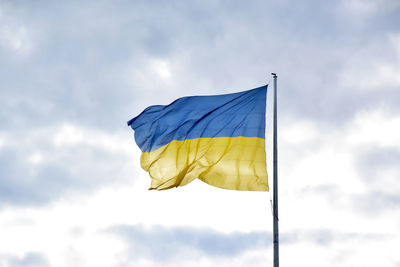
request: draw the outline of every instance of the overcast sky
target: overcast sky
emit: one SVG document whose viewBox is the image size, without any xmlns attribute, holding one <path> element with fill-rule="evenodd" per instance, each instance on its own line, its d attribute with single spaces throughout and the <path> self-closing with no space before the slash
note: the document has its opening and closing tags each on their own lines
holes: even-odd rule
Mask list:
<svg viewBox="0 0 400 267">
<path fill-rule="evenodd" d="M 148 190 L 151 178 L 140 167 L 140 151 L 126 122 L 152 104 L 166 104 L 182 96 L 230 93 L 254 88 L 271 82 L 270 72 L 278 73 L 279 107 L 279 161 L 281 266 L 373 266 L 400 267 L 400 50 L 400 2 L 395 0 L 291 1 L 287 0 L 267 1 L 104 1 L 54 1 L 0 0 L 0 267 L 92 267 L 219 266 L 240 267 L 272 266 L 272 224 L 270 192 L 240 192 L 221 189 L 196 181 L 184 187 L 160 192 Z M 267 101 L 267 156 L 269 173 L 272 178 L 271 129 L 271 89 Z"/>
</svg>

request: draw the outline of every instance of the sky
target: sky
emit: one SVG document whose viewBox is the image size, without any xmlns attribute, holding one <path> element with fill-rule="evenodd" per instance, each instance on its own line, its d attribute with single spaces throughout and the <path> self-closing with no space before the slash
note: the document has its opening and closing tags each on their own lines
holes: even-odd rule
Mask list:
<svg viewBox="0 0 400 267">
<path fill-rule="evenodd" d="M 177 1 L 105 1 L 0 0 L 0 267 L 87 267 L 219 266 L 240 267 L 272 266 L 272 229 L 271 192 L 243 192 L 219 189 L 196 180 L 187 186 L 164 191 L 149 191 L 150 177 L 140 166 L 140 151 L 126 122 L 150 105 L 167 104 L 182 96 L 232 93 L 261 86 L 272 81 L 270 72 L 278 74 L 280 266 L 400 267 L 400 111 L 400 4 L 398 0 L 276 1 Z M 267 98 L 267 168 L 272 178 L 272 93 L 270 89 Z"/>
</svg>

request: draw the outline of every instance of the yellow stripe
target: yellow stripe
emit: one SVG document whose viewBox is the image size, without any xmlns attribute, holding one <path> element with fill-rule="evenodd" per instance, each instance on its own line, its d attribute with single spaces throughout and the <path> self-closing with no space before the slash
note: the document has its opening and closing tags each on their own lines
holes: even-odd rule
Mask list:
<svg viewBox="0 0 400 267">
<path fill-rule="evenodd" d="M 164 146 L 152 152 L 144 152 L 141 157 L 141 167 L 148 172 L 152 178 L 151 189 L 156 189 L 161 190 L 185 185 L 197 178 L 211 185 L 222 188 L 236 190 L 259 191 L 268 191 L 268 181 L 266 167 L 265 144 L 265 139 L 257 137 L 219 137 L 215 138 L 203 138 L 191 139 L 180 141 L 175 140 Z"/>
</svg>

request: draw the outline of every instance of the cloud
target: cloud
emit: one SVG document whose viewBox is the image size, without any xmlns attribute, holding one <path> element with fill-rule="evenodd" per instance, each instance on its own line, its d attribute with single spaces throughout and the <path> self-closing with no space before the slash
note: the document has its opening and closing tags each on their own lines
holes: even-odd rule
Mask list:
<svg viewBox="0 0 400 267">
<path fill-rule="evenodd" d="M 369 43 L 350 56 L 347 61 L 342 76 L 343 77 L 341 82 L 343 86 L 351 90 L 370 91 L 375 92 L 384 90 L 385 91 L 395 90 L 400 87 L 399 73 L 400 71 L 400 35 L 397 33 L 388 33 L 378 40 Z"/>
<path fill-rule="evenodd" d="M 13 7 L 4 1 L 0 5 L 0 57 L 4 59 L 8 58 L 10 59 L 12 58 L 11 62 L 25 62 L 29 56 L 33 53 L 37 42 L 38 42 L 38 34 L 35 30 L 31 28 L 29 24 L 19 21 L 14 15 L 20 13 L 18 8 Z"/>
<path fill-rule="evenodd" d="M 1 28 L 0 35 L 1 33 L 0 42 L 7 50 L 11 50 L 11 52 L 15 52 L 15 54 L 28 54 L 32 48 L 32 46 L 29 34 L 27 29 L 23 26 L 14 26 L 14 28 L 11 26 L 4 26 Z"/>
<path fill-rule="evenodd" d="M 397 180 L 400 175 L 400 167 L 398 163 L 400 158 L 400 149 L 388 146 L 389 147 L 384 147 L 372 145 L 371 146 L 360 150 L 357 154 L 357 159 L 355 163 L 360 173 L 360 177 L 367 185 L 371 187 L 371 190 L 383 190 L 387 192 L 395 193 L 400 191 L 400 186 L 397 185 Z M 386 186 L 390 183 L 390 187 Z"/>
<path fill-rule="evenodd" d="M 110 227 L 106 231 L 114 235 L 125 241 L 127 248 L 125 253 L 126 261 L 139 263 L 137 262 L 148 260 L 151 262 L 162 262 L 167 265 L 174 261 L 177 264 L 189 259 L 191 260 L 200 261 L 204 258 L 211 258 L 215 261 L 239 258 L 254 251 L 271 249 L 272 244 L 271 233 L 258 231 L 246 233 L 236 232 L 225 234 L 219 233 L 211 229 L 202 228 L 176 227 L 169 228 L 161 226 L 144 227 L 140 225 L 120 225 Z M 291 231 L 283 231 L 280 235 L 281 247 L 282 251 L 289 250 L 293 247 L 300 247 L 304 244 L 308 244 L 315 248 L 312 250 L 337 250 L 344 244 L 348 244 L 363 243 L 364 245 L 384 242 L 394 237 L 392 236 L 380 233 L 346 232 L 330 229 L 316 229 L 302 230 L 298 229 Z M 356 254 L 352 251 L 338 255 L 331 255 L 338 261 L 347 262 Z"/>
<path fill-rule="evenodd" d="M 302 195 L 307 196 L 315 196 L 317 195 L 325 199 L 334 207 L 344 209 L 350 207 L 356 213 L 367 217 L 374 216 L 386 216 L 400 209 L 400 198 L 398 195 L 398 187 L 387 189 L 387 185 L 393 181 L 388 181 L 384 179 L 376 182 L 384 184 L 384 186 L 375 188 L 374 183 L 371 182 L 367 183 L 370 187 L 367 192 L 353 193 L 347 193 L 340 189 L 339 185 L 332 185 L 308 186 L 302 190 Z"/>
<path fill-rule="evenodd" d="M 4 255 L 0 254 L 0 262 L 1 266 L 14 267 L 50 267 L 50 265 L 43 254 L 35 252 L 29 252 L 20 257 L 12 255 Z"/>
<path fill-rule="evenodd" d="M 128 250 L 132 258 L 146 257 L 160 261 L 170 261 L 177 258 L 198 257 L 202 254 L 213 257 L 234 257 L 249 250 L 255 249 L 266 248 L 271 245 L 271 236 L 266 232 L 258 232 L 244 233 L 236 232 L 228 234 L 219 233 L 211 229 L 202 229 L 178 227 L 168 228 L 161 226 L 154 226 L 150 228 L 145 228 L 140 225 L 121 225 L 111 227 L 106 230 L 110 233 L 115 234 L 125 241 L 129 249 Z"/>
<path fill-rule="evenodd" d="M 147 106 L 153 104 L 165 104 L 182 95 L 219 93 L 256 87 L 268 80 L 267 73 L 273 70 L 280 74 L 280 97 L 286 108 L 280 112 L 295 114 L 300 117 L 309 117 L 344 121 L 356 108 L 371 102 L 371 96 L 364 97 L 361 93 L 350 90 L 342 91 L 337 85 L 344 63 L 357 51 L 365 47 L 356 38 L 357 34 L 336 16 L 335 4 L 323 5 L 316 1 L 295 4 L 285 1 L 274 3 L 259 2 L 250 4 L 216 2 L 153 4 L 121 1 L 119 8 L 105 1 L 97 2 L 90 1 L 74 2 L 64 4 L 29 5 L 3 4 L 4 13 L 13 13 L 15 21 L 36 33 L 40 41 L 35 46 L 31 59 L 22 63 L 11 63 L 12 57 L 5 53 L 0 68 L 4 74 L 2 100 L 4 111 L 0 113 L 0 118 L 7 127 L 32 127 L 30 121 L 35 121 L 35 127 L 55 122 L 61 119 L 93 127 L 101 125 L 103 129 L 113 130 Z M 339 111 L 336 107 L 344 101 L 352 101 L 351 105 L 343 105 Z M 320 22 L 309 24 L 309 19 L 317 20 Z M 270 53 L 261 53 L 261 51 L 275 51 Z M 167 92 L 161 97 L 159 91 Z M 172 80 L 166 83 L 167 75 Z M 311 12 L 317 8 L 320 12 Z"/>
<path fill-rule="evenodd" d="M 364 19 L 375 15 L 381 13 L 390 12 L 390 11 L 398 9 L 400 6 L 398 2 L 394 0 L 380 0 L 376 1 L 370 0 L 351 0 L 347 1 L 341 1 L 340 5 L 342 9 L 343 9 L 351 15 L 357 19 L 363 18 Z"/>
<path fill-rule="evenodd" d="M 70 124 L 62 124 L 38 130 L 27 131 L 14 136 L 4 132 L 3 137 L 6 141 L 0 149 L 0 193 L 1 205 L 31 205 L 40 204 L 59 199 L 71 193 L 91 191 L 106 185 L 118 184 L 123 182 L 132 181 L 131 175 L 130 164 L 138 161 L 129 132 L 116 134 L 100 133 L 94 130 Z"/>
<path fill-rule="evenodd" d="M 389 236 L 384 234 L 378 233 L 368 233 L 346 232 L 342 232 L 330 229 L 313 229 L 309 230 L 297 230 L 281 234 L 281 240 L 283 245 L 304 242 L 309 242 L 313 243 L 318 246 L 329 247 L 338 243 L 343 242 L 371 242 L 382 241 L 389 238 Z"/>
<path fill-rule="evenodd" d="M 396 212 L 400 210 L 400 196 L 396 193 L 390 193 L 379 191 L 375 191 L 373 188 L 370 193 L 354 195 L 351 198 L 352 205 L 355 211 L 360 212 L 369 217 L 373 215 L 376 216 Z"/>
<path fill-rule="evenodd" d="M 393 266 L 398 263 L 399 201 L 399 138 L 395 129 L 399 128 L 399 2 L 395 0 L 363 1 L 355 0 L 326 3 L 319 1 L 298 2 L 288 1 L 170 1 L 163 3 L 118 0 L 113 2 L 88 0 L 61 2 L 0 1 L 0 71 L 1 75 L 0 106 L 0 221 L 3 240 L 1 250 L 4 265 L 28 263 L 29 259 L 45 266 L 47 259 L 58 266 L 159 266 L 161 255 L 169 260 L 164 266 L 260 266 L 271 260 L 270 234 L 262 231 L 270 226 L 268 195 L 251 192 L 226 192 L 197 183 L 169 192 L 146 192 L 149 176 L 139 168 L 139 153 L 126 122 L 150 105 L 168 103 L 181 96 L 225 93 L 253 88 L 268 82 L 271 72 L 278 72 L 281 209 L 282 265 L 328 266 L 332 265 L 363 266 Z M 101 229 L 108 229 L 108 238 L 100 235 Z M 15 226 L 10 222 L 25 221 Z M 139 260 L 132 258 L 139 252 Z"/>
</svg>

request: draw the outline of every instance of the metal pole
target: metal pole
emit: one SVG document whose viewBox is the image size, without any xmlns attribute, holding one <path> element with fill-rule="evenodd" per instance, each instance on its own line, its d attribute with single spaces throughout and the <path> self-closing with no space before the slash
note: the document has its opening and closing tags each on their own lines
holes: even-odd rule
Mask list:
<svg viewBox="0 0 400 267">
<path fill-rule="evenodd" d="M 277 76 L 275 73 L 271 73 L 273 77 L 274 81 L 274 96 L 273 119 L 273 125 L 274 123 L 273 130 L 273 240 L 274 250 L 273 248 L 274 254 L 274 267 L 279 267 L 279 231 L 278 224 L 279 220 L 278 213 L 278 167 L 277 138 Z"/>
</svg>

